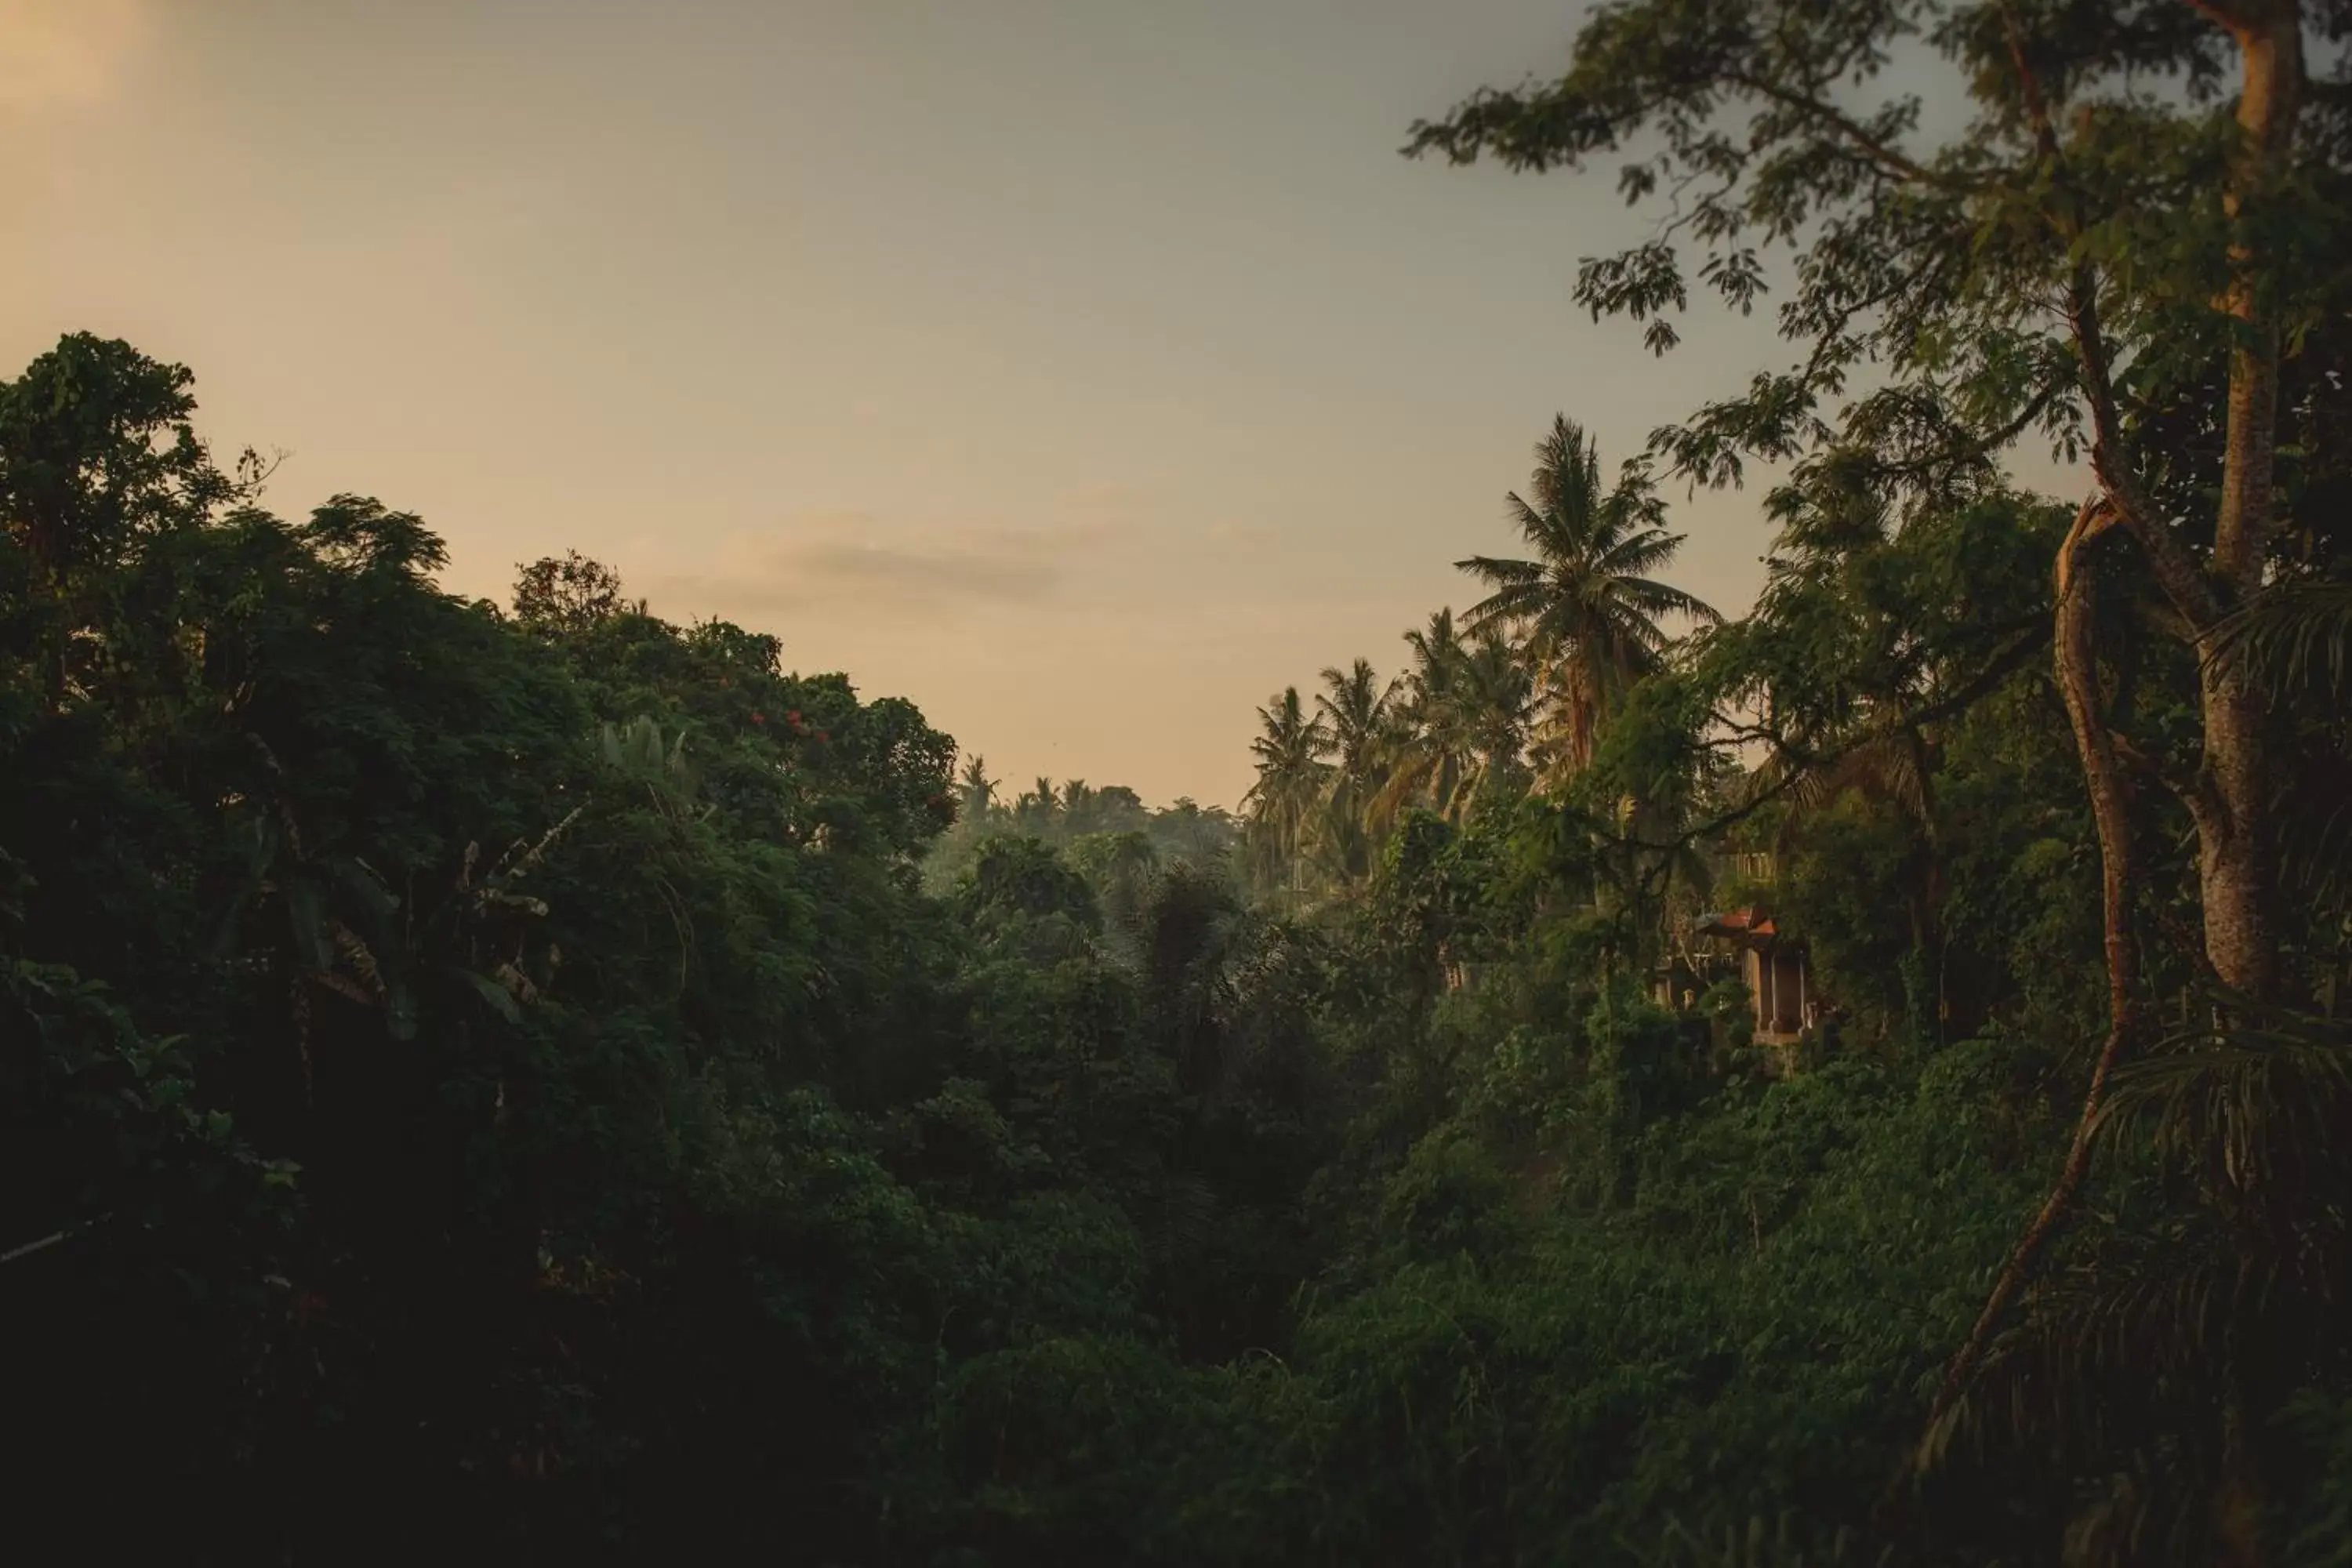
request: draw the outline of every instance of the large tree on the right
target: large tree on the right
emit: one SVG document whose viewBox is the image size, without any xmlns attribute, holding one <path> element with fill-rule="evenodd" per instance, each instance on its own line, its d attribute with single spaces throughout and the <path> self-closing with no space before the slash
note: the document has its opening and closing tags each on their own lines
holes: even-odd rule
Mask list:
<svg viewBox="0 0 2352 1568">
<path fill-rule="evenodd" d="M 1563 76 L 1475 96 L 1441 120 L 1416 125 L 1408 152 L 1536 170 L 1615 162 L 1624 193 L 1662 211 L 1653 237 L 1630 250 L 1582 262 L 1577 298 L 1594 313 L 1645 321 L 1652 346 L 1665 353 L 1695 285 L 1748 310 L 1772 289 L 1775 249 L 1790 258 L 1779 324 L 1801 351 L 1794 363 L 1656 437 L 1675 472 L 1704 484 L 1735 483 L 1749 459 L 1791 462 L 1797 486 L 1818 472 L 1851 485 L 1858 461 L 1890 499 L 1925 500 L 2035 440 L 2090 461 L 2092 493 L 2069 557 L 2108 562 L 2102 534 L 2124 535 L 2163 604 L 2160 626 L 2196 657 L 2196 732 L 2168 756 L 2124 755 L 2179 792 L 2196 827 L 2205 958 L 2227 986 L 2259 997 L 2279 987 L 2277 782 L 2263 699 L 2216 649 L 2229 622 L 2276 574 L 2305 571 L 2344 543 L 2334 474 L 2352 392 L 2343 382 L 2352 97 L 2336 45 L 2352 33 L 2348 0 L 1621 0 L 1584 22 Z"/>
<path fill-rule="evenodd" d="M 2345 763 L 2324 713 L 2275 700 L 2240 632 L 2282 605 L 2330 610 L 2352 560 L 2352 0 L 1617 0 L 1587 17 L 1562 76 L 1478 95 L 1414 132 L 1408 152 L 1538 171 L 1616 163 L 1622 190 L 1660 212 L 1648 240 L 1581 264 L 1577 298 L 1594 314 L 1644 321 L 1652 347 L 1668 352 L 1696 287 L 1745 311 L 1773 294 L 1793 363 L 1653 437 L 1667 471 L 1697 484 L 1735 484 L 1754 462 L 1783 466 L 1776 514 L 1884 514 L 1896 530 L 1993 489 L 2034 445 L 2085 463 L 2074 521 L 2053 563 L 2057 689 L 2071 719 L 2100 846 L 2110 1028 L 2091 1071 L 2080 1129 L 2046 1204 L 2022 1237 L 1931 1404 L 1923 1456 L 1933 1449 L 2084 1178 L 2110 1085 L 2155 1034 L 2139 956 L 2170 916 L 2147 870 L 2169 837 L 2155 803 L 2176 795 L 2192 838 L 2198 930 L 2180 945 L 2218 981 L 2228 1030 L 2299 1002 L 2344 950 L 2315 911 L 2328 838 L 2313 831 Z M 2175 1143 L 2220 1151 L 2200 1179 L 2219 1235 L 2211 1278 L 2294 1277 L 2296 1289 L 2230 1297 L 2231 1345 L 2193 1379 L 2219 1429 L 2217 1558 L 2259 1561 L 2268 1394 L 2250 1346 L 2284 1342 L 2280 1300 L 2329 1300 L 2344 1270 L 2341 1225 L 2269 1222 L 2297 1206 L 2277 1192 L 2252 1205 L 2245 1155 L 2336 1116 L 2282 1078 L 2228 1095 L 2230 1051 L 2194 1060 L 2168 1046 L 2165 1058 L 2211 1112 Z M 2273 1382 L 2291 1387 L 2310 1358 L 2281 1349 Z M 2352 628 L 2334 611 L 2319 617 L 2341 663 Z M 2027 1321 L 2048 1340 L 2060 1308 L 2045 1302 Z M 2145 1282 L 2126 1266 L 2110 1295 L 2121 1300 Z M 2181 1316 L 2174 1346 L 2204 1342 Z"/>
</svg>

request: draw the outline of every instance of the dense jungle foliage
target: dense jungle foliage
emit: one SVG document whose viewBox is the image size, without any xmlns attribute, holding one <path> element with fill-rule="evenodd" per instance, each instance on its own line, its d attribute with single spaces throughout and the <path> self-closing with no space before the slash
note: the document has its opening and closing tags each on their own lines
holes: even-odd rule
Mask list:
<svg viewBox="0 0 2352 1568">
<path fill-rule="evenodd" d="M 1412 630 L 1394 680 L 1360 658 L 1268 701 L 1242 815 L 1045 779 L 1013 799 L 906 701 L 786 671 L 774 637 L 651 616 L 608 568 L 576 555 L 526 566 L 506 605 L 445 594 L 425 521 L 356 495 L 278 516 L 260 461 L 218 465 L 196 432 L 192 376 L 99 336 L 70 335 L 0 388 L 0 1254 L 16 1537 L 215 1563 L 439 1558 L 838 1563 L 1985 1564 L 2352 1563 L 2352 1041 L 2336 1015 L 2352 942 L 2347 882 L 2352 104 L 2344 0 L 1618 0 L 1585 21 L 1565 70 L 1416 128 L 1412 152 L 1542 171 L 1620 160 L 1627 196 L 1663 213 L 1654 240 L 1583 265 L 1580 302 L 1672 348 L 1693 279 L 1745 310 L 1773 286 L 1797 363 L 1664 431 L 1616 471 L 1561 417 L 1509 504 L 1528 556 L 1464 560 L 1475 599 Z M 1670 584 L 1672 490 L 1769 470 L 1769 582 L 1752 613 L 1729 620 Z M 1760 1040 L 1741 984 L 1659 985 L 1727 909 L 1769 913 L 1830 1005 L 1792 1041 Z M 1924 107 L 1881 89 L 1892 59 L 1943 59 L 1968 101 Z M 2036 440 L 2080 459 L 2078 496 L 2022 491 L 2006 459 Z"/>
</svg>

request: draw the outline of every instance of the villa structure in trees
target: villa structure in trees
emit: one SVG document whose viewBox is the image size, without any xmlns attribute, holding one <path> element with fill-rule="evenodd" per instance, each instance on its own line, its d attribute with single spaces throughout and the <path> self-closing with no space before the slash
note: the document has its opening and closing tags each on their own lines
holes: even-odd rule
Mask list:
<svg viewBox="0 0 2352 1568">
<path fill-rule="evenodd" d="M 1747 989 L 1751 1000 L 1756 1042 L 1770 1045 L 1789 1045 L 1820 1023 L 1824 1002 L 1814 984 L 1802 942 L 1783 937 L 1772 918 L 1751 908 L 1701 915 L 1686 928 L 1677 952 L 1663 965 L 1656 983 L 1657 999 L 1669 1007 L 1689 1006 L 1707 985 L 1736 977 Z"/>
<path fill-rule="evenodd" d="M 1704 916 L 1696 930 L 1698 936 L 1730 947 L 1740 977 L 1752 997 L 1757 1041 L 1769 1044 L 1792 1043 L 1806 1028 L 1818 1025 L 1822 1004 L 1811 984 L 1803 944 L 1781 937 L 1773 920 L 1750 909 Z"/>
</svg>

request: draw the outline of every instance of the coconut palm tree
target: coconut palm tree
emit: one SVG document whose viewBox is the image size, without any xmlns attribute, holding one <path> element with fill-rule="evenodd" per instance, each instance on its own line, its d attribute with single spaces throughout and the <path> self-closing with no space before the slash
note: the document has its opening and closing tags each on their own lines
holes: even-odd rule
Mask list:
<svg viewBox="0 0 2352 1568">
<path fill-rule="evenodd" d="M 1523 782 L 1522 762 L 1535 712 L 1536 693 L 1533 672 L 1513 646 L 1501 636 L 1489 630 L 1475 637 L 1463 647 L 1453 695 L 1460 731 L 1467 738 L 1472 764 L 1460 787 L 1465 798 L 1506 787 L 1516 776 Z"/>
<path fill-rule="evenodd" d="M 1529 500 L 1512 491 L 1507 498 L 1510 514 L 1534 552 L 1532 560 L 1473 556 L 1455 563 L 1493 590 L 1465 616 L 1465 628 L 1506 632 L 1517 637 L 1541 680 L 1559 735 L 1556 749 L 1564 766 L 1577 769 L 1590 761 L 1595 731 L 1627 687 L 1655 666 L 1669 639 L 1658 623 L 1670 615 L 1718 623 L 1721 616 L 1696 597 L 1646 575 L 1672 561 L 1683 539 L 1663 529 L 1664 510 L 1641 469 L 1630 466 L 1612 490 L 1601 487 L 1597 443 L 1562 415 L 1538 447 Z"/>
<path fill-rule="evenodd" d="M 1376 816 L 1383 823 L 1407 804 L 1420 803 L 1451 819 L 1458 819 L 1481 792 L 1502 787 L 1518 771 L 1531 714 L 1532 679 L 1512 647 L 1496 632 L 1463 638 L 1449 609 L 1433 614 L 1427 626 L 1405 634 L 1414 657 L 1392 708 L 1399 717 L 1391 746 L 1391 763 L 1385 785 L 1375 797 Z"/>
<path fill-rule="evenodd" d="M 1395 679 L 1382 685 L 1369 660 L 1358 658 L 1347 670 L 1328 667 L 1320 673 L 1326 689 L 1316 697 L 1318 714 L 1328 733 L 1340 785 L 1363 785 L 1379 771 L 1381 748 L 1390 737 L 1390 712 L 1401 685 Z"/>
<path fill-rule="evenodd" d="M 983 821 L 995 802 L 997 783 L 987 776 L 983 756 L 974 754 L 968 758 L 957 776 L 963 820 L 976 824 Z"/>
<path fill-rule="evenodd" d="M 1075 836 L 1093 830 L 1097 812 L 1097 793 L 1084 779 L 1069 779 L 1063 784 L 1059 803 L 1059 820 L 1066 833 Z"/>
<path fill-rule="evenodd" d="M 1061 804 L 1060 791 L 1048 777 L 1039 775 L 1032 788 L 1016 797 L 1013 809 L 1016 825 L 1024 833 L 1042 836 L 1051 833 L 1059 815 Z"/>
<path fill-rule="evenodd" d="M 1271 698 L 1258 712 L 1263 732 L 1251 745 L 1256 762 L 1257 780 L 1244 797 L 1262 852 L 1272 863 L 1289 868 L 1295 891 L 1302 866 L 1300 852 L 1307 826 L 1320 805 L 1330 769 L 1331 737 L 1319 714 L 1309 717 L 1295 686 Z"/>
<path fill-rule="evenodd" d="M 1475 742 L 1459 693 L 1465 653 L 1450 607 L 1432 614 L 1426 626 L 1407 631 L 1404 638 L 1412 651 L 1412 663 L 1400 683 L 1402 690 L 1391 707 L 1394 727 L 1389 775 L 1374 802 L 1377 820 L 1384 826 L 1405 805 L 1418 803 L 1448 816 L 1454 815 L 1463 780 L 1475 767 Z"/>
<path fill-rule="evenodd" d="M 1328 860 L 1340 880 L 1357 883 L 1369 875 L 1377 847 L 1375 805 L 1386 773 L 1393 760 L 1398 728 L 1393 711 L 1400 682 L 1381 683 L 1370 662 L 1359 657 L 1349 668 L 1328 668 L 1321 672 L 1325 689 L 1316 697 L 1319 718 L 1329 734 L 1334 761 L 1330 789 L 1317 837 Z"/>
</svg>

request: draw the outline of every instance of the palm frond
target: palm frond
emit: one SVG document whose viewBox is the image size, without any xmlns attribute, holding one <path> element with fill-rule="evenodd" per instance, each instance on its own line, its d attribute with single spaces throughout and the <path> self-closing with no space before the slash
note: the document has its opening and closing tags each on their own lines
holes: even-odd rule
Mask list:
<svg viewBox="0 0 2352 1568">
<path fill-rule="evenodd" d="M 2234 1206 L 2266 1201 L 2273 1194 L 2300 1199 L 2317 1198 L 2319 1186 L 2341 1184 L 2335 1173 L 2352 1149 L 2352 1026 L 2275 1007 L 2259 1007 L 2241 996 L 2207 997 L 2207 1018 L 2166 1037 L 2147 1055 L 2119 1068 L 2095 1131 L 2112 1142 L 2128 1129 L 2146 1137 L 2159 1153 L 2200 1175 L 2210 1190 Z"/>
<path fill-rule="evenodd" d="M 1672 563 L 1686 538 L 1658 528 L 1647 528 L 1613 540 L 1593 557 L 1595 574 L 1620 578 L 1650 572 Z"/>
<path fill-rule="evenodd" d="M 2239 670 L 2244 677 L 2277 695 L 2318 679 L 2332 695 L 2342 696 L 2352 670 L 2352 582 L 2300 582 L 2274 584 L 2221 622 L 2208 657 Z"/>
<path fill-rule="evenodd" d="M 1616 584 L 1622 595 L 1649 616 L 1679 614 L 1696 621 L 1712 625 L 1722 625 L 1725 617 L 1711 605 L 1683 590 L 1665 584 L 1641 578 L 1628 578 Z"/>
<path fill-rule="evenodd" d="M 1475 556 L 1455 562 L 1456 569 L 1472 574 L 1491 585 L 1501 587 L 1534 587 L 1542 584 L 1548 574 L 1544 563 L 1531 561 Z"/>
</svg>

